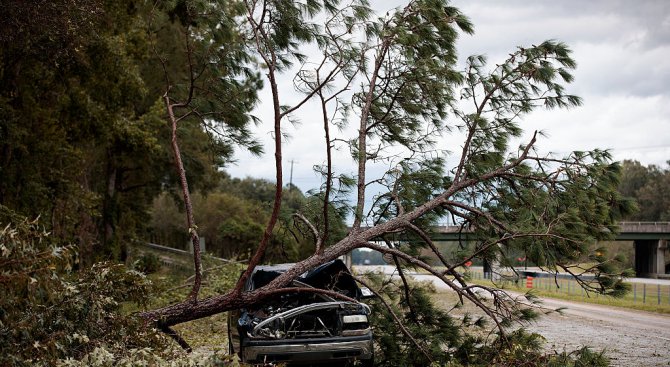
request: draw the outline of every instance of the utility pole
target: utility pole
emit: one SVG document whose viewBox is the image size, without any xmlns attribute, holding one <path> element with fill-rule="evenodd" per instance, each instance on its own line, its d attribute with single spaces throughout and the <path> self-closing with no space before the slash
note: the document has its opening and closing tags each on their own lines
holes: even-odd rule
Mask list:
<svg viewBox="0 0 670 367">
<path fill-rule="evenodd" d="M 292 182 L 293 178 L 293 168 L 295 161 L 296 160 L 291 159 L 290 162 L 291 163 L 290 174 L 289 191 L 292 190 L 293 186 Z"/>
</svg>

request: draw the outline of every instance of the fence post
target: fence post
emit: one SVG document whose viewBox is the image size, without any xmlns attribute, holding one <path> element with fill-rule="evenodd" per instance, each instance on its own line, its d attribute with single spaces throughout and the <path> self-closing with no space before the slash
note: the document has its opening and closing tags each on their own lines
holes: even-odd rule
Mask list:
<svg viewBox="0 0 670 367">
<path fill-rule="evenodd" d="M 657 304 L 660 305 L 661 303 L 661 287 L 659 283 L 657 286 Z"/>
<path fill-rule="evenodd" d="M 636 298 L 637 294 L 636 289 L 636 284 L 638 283 L 633 283 L 633 293 L 634 297 L 633 301 L 636 302 Z"/>
<path fill-rule="evenodd" d="M 643 283 L 643 303 L 646 303 L 646 283 Z"/>
</svg>

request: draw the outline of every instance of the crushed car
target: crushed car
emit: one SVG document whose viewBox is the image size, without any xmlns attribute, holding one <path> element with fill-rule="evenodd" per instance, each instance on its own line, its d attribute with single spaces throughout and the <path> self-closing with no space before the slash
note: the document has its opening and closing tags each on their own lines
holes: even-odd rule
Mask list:
<svg viewBox="0 0 670 367">
<path fill-rule="evenodd" d="M 308 292 L 291 292 L 274 297 L 253 308 L 236 310 L 228 314 L 228 335 L 230 352 L 239 354 L 241 361 L 252 364 L 287 363 L 291 365 L 322 365 L 332 363 L 341 366 L 351 365 L 362 366 L 373 366 L 373 333 L 368 320 L 370 308 L 359 300 L 371 296 L 369 289 L 359 287 L 348 269 L 341 260 L 336 259 L 303 274 L 294 280 L 291 286 L 303 288 L 307 287 L 335 291 L 358 302 L 348 302 L 323 294 Z M 293 264 L 281 264 L 266 266 L 257 266 L 245 285 L 245 290 L 250 291 L 264 286 L 290 268 Z"/>
</svg>

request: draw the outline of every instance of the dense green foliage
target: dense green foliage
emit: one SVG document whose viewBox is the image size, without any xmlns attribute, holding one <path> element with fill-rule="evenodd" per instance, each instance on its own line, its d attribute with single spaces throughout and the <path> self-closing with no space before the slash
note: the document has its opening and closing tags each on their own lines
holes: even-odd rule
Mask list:
<svg viewBox="0 0 670 367">
<path fill-rule="evenodd" d="M 260 240 L 265 226 L 270 216 L 275 184 L 266 180 L 249 178 L 241 179 L 224 177 L 218 187 L 206 193 L 196 193 L 193 197 L 194 209 L 200 235 L 205 239 L 207 253 L 225 258 L 248 258 Z M 321 202 L 317 197 L 310 195 L 305 196 L 299 189 L 286 187 L 284 191 L 284 201 L 280 215 L 279 225 L 275 228 L 271 246 L 265 257 L 265 262 L 291 262 L 299 260 L 314 251 L 314 240 L 312 234 L 292 215 L 297 212 L 302 213 L 314 223 L 319 223 L 321 214 L 319 206 Z M 178 204 L 169 193 L 163 193 L 154 202 L 152 209 L 151 231 L 154 242 L 182 249 L 188 242 L 186 227 Z M 330 219 L 330 244 L 341 238 L 345 235 L 346 227 L 342 217 L 333 215 Z"/>
<path fill-rule="evenodd" d="M 90 266 L 95 260 L 124 258 L 126 242 L 141 233 L 148 221 L 147 210 L 160 191 L 174 186 L 176 176 L 169 147 L 169 131 L 160 99 L 167 87 L 157 55 L 169 57 L 165 67 L 174 94 L 179 95 L 189 66 L 204 64 L 199 81 L 210 88 L 193 100 L 203 115 L 215 110 L 205 123 L 199 119 L 184 119 L 179 128 L 185 165 L 193 189 L 212 187 L 217 182 L 220 169 L 232 153 L 233 143 L 259 150 L 245 129 L 251 118 L 247 113 L 257 100 L 255 92 L 260 85 L 255 75 L 245 68 L 248 58 L 235 41 L 234 4 L 206 2 L 186 5 L 182 2 L 166 2 L 157 7 L 145 2 L 129 0 L 119 1 L 85 0 L 67 2 L 58 7 L 47 4 L 10 1 L 4 9 L 12 19 L 13 26 L 3 30 L 0 52 L 0 203 L 31 217 L 39 215 L 55 236 L 72 241 L 78 247 L 82 263 Z M 198 12 L 209 15 L 193 23 Z M 229 99 L 225 101 L 210 100 L 213 96 Z M 193 59 L 187 57 L 187 50 L 192 51 Z"/>
<path fill-rule="evenodd" d="M 163 334 L 132 314 L 128 314 L 128 309 L 140 309 L 151 306 L 160 306 L 183 297 L 187 288 L 175 288 L 173 282 L 159 281 L 155 285 L 143 274 L 127 269 L 122 264 L 98 263 L 84 271 L 73 272 L 72 267 L 77 261 L 76 248 L 71 246 L 59 246 L 59 239 L 50 236 L 37 220 L 28 221 L 0 205 L 0 282 L 2 288 L 0 302 L 0 366 L 129 366 L 145 365 L 158 366 L 237 366 L 236 361 L 221 350 L 198 352 L 188 355 L 174 346 Z M 216 294 L 232 287 L 239 271 L 234 264 L 226 268 L 207 272 L 208 285 L 204 295 Z M 191 337 L 196 337 L 201 330 L 197 330 Z M 218 329 L 224 330 L 222 323 Z M 220 340 L 222 346 L 226 340 Z"/>
<path fill-rule="evenodd" d="M 147 328 L 143 321 L 122 315 L 119 311 L 123 302 L 146 303 L 151 283 L 140 273 L 128 270 L 121 264 L 99 263 L 84 271 L 72 274 L 71 269 L 77 259 L 74 248 L 60 246 L 57 240 L 51 237 L 37 221 L 29 221 L 15 216 L 9 220 L 6 208 L 0 206 L 2 212 L 0 238 L 0 280 L 3 284 L 0 299 L 0 364 L 12 366 L 35 365 L 51 366 L 59 359 L 70 358 L 80 358 L 98 347 L 104 347 L 111 351 L 148 347 L 157 347 L 165 342 L 154 330 Z"/>
<path fill-rule="evenodd" d="M 670 221 L 670 161 L 667 168 L 663 168 L 656 165 L 643 166 L 638 161 L 624 160 L 622 164 L 622 175 L 618 190 L 622 193 L 620 194 L 634 198 L 640 210 L 635 213 L 626 217 L 627 220 L 642 221 Z"/>
</svg>

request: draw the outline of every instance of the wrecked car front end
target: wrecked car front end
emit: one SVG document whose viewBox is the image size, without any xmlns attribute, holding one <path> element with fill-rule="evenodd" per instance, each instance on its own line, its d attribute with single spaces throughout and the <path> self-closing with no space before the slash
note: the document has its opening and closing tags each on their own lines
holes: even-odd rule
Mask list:
<svg viewBox="0 0 670 367">
<path fill-rule="evenodd" d="M 368 320 L 370 309 L 364 303 L 340 301 L 323 294 L 306 292 L 282 294 L 252 309 L 242 309 L 231 314 L 229 320 L 229 329 L 232 351 L 239 353 L 241 359 L 248 363 L 286 362 L 296 364 L 339 362 L 342 366 L 355 361 L 360 365 L 371 365 L 373 358 L 372 333 Z M 348 270 L 341 261 L 336 260 L 303 275 L 294 281 L 294 286 L 333 290 L 357 301 L 363 295 Z M 246 287 L 249 291 L 261 287 L 269 282 L 291 265 L 258 267 L 252 275 Z"/>
</svg>

